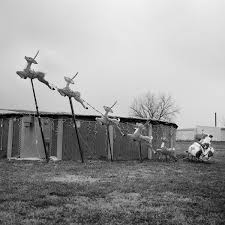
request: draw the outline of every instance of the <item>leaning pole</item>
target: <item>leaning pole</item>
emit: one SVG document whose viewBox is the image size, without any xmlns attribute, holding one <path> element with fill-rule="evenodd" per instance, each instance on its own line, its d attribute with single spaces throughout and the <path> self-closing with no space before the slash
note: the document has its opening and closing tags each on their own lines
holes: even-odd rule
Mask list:
<svg viewBox="0 0 225 225">
<path fill-rule="evenodd" d="M 76 119 L 75 115 L 72 101 L 71 97 L 68 97 L 69 99 L 71 109 L 73 122 L 74 123 L 74 127 L 78 143 L 79 150 L 81 159 L 81 162 L 84 163 L 83 152 L 81 148 L 80 141 L 79 137 L 78 132 L 76 121 Z"/>
<path fill-rule="evenodd" d="M 123 132 L 121 130 L 118 125 L 119 125 L 120 120 L 118 119 L 109 118 L 109 113 L 113 113 L 112 107 L 113 108 L 117 102 L 116 100 L 113 105 L 111 107 L 105 106 L 103 106 L 104 110 L 105 110 L 105 114 L 103 114 L 100 112 L 102 115 L 100 118 L 96 118 L 96 122 L 97 120 L 100 124 L 105 126 L 106 127 L 107 139 L 107 144 L 109 143 L 110 160 L 113 161 L 113 150 L 112 150 L 110 137 L 109 126 L 112 125 L 113 127 L 117 127 L 117 128 L 122 136 L 124 136 Z M 108 148 L 108 144 L 106 147 Z"/>
<path fill-rule="evenodd" d="M 109 145 L 110 155 L 110 159 L 112 163 L 113 159 L 113 158 L 111 146 L 110 136 L 109 129 L 109 125 L 106 125 L 107 135 L 107 140 Z"/>
<path fill-rule="evenodd" d="M 46 158 L 46 161 L 49 162 L 49 155 L 47 151 L 45 140 L 43 131 L 42 126 L 40 115 L 39 113 L 37 101 L 34 87 L 32 78 L 31 80 L 31 83 L 33 92 L 34 100 L 35 100 L 36 112 L 38 119 L 40 129 L 41 133 L 42 143 L 43 141 L 44 150 Z"/>
<path fill-rule="evenodd" d="M 75 116 L 73 104 L 72 99 L 73 98 L 78 102 L 86 109 L 88 109 L 84 104 L 84 100 L 79 96 L 81 96 L 80 92 L 71 90 L 69 86 L 71 85 L 69 84 L 74 84 L 74 83 L 73 79 L 77 76 L 78 72 L 71 78 L 67 77 L 64 77 L 64 79 L 66 82 L 66 87 L 62 88 L 57 88 L 58 91 L 62 96 L 70 98 L 69 99 L 69 100 L 72 116 L 73 121 L 74 125 L 74 128 L 76 135 L 78 143 L 79 152 L 80 154 L 81 162 L 84 163 L 84 158 L 83 153 L 80 142 L 79 133 L 77 127 L 76 120 L 76 116 Z"/>
<path fill-rule="evenodd" d="M 19 71 L 15 72 L 22 78 L 25 79 L 29 78 L 31 80 L 31 84 L 34 98 L 36 108 L 36 112 L 38 119 L 40 129 L 41 133 L 41 136 L 43 144 L 46 160 L 48 163 L 49 161 L 49 154 L 48 154 L 45 142 L 44 134 L 43 132 L 41 120 L 40 115 L 38 108 L 37 100 L 34 87 L 33 80 L 37 78 L 39 81 L 47 85 L 50 89 L 55 89 L 53 88 L 52 88 L 47 80 L 45 80 L 45 74 L 41 72 L 37 71 L 31 70 L 31 65 L 33 64 L 37 64 L 36 60 L 35 59 L 37 56 L 39 52 L 38 50 L 34 58 L 25 56 L 26 62 L 27 60 L 27 65 L 25 69 L 23 71 Z"/>
</svg>

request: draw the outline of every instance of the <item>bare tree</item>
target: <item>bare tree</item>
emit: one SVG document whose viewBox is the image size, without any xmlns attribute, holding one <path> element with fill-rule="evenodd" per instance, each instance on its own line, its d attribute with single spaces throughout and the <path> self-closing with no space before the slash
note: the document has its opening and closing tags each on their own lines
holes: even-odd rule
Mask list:
<svg viewBox="0 0 225 225">
<path fill-rule="evenodd" d="M 130 107 L 132 117 L 133 116 L 143 118 L 153 119 L 165 121 L 173 121 L 173 120 L 179 112 L 180 110 L 175 104 L 174 100 L 172 99 L 171 95 L 162 94 L 156 95 L 150 92 L 147 93 L 134 99 Z"/>
</svg>

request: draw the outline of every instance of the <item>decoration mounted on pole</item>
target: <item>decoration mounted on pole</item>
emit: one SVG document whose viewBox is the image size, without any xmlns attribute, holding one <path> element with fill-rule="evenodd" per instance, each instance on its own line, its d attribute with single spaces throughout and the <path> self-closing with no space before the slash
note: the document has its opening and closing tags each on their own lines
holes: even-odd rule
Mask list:
<svg viewBox="0 0 225 225">
<path fill-rule="evenodd" d="M 109 118 L 108 114 L 113 112 L 112 108 L 116 105 L 117 101 L 115 101 L 113 105 L 111 107 L 105 106 L 103 106 L 104 110 L 105 110 L 105 114 L 101 114 L 103 115 L 99 118 L 97 116 L 96 121 L 101 125 L 102 125 L 106 126 L 107 136 L 108 142 L 106 143 L 109 143 L 110 157 L 111 161 L 113 161 L 113 156 L 111 146 L 110 135 L 109 130 L 109 126 L 111 125 L 117 127 L 117 128 L 122 136 L 124 136 L 123 132 L 121 130 L 118 125 L 119 125 L 120 120 L 119 119 L 115 119 Z"/>
<path fill-rule="evenodd" d="M 45 73 L 38 71 L 31 70 L 31 65 L 34 64 L 38 64 L 35 59 L 39 53 L 39 50 L 34 57 L 35 58 L 25 56 L 26 62 L 27 60 L 27 65 L 23 71 L 19 71 L 15 72 L 22 78 L 25 79 L 30 78 L 33 94 L 36 108 L 36 112 L 38 119 L 40 129 L 41 133 L 42 141 L 43 143 L 46 160 L 48 163 L 49 161 L 49 154 L 47 151 L 44 135 L 43 131 L 42 126 L 40 115 L 38 108 L 38 106 L 35 91 L 33 81 L 33 79 L 37 79 L 41 82 L 48 86 L 51 90 L 54 90 L 54 87 L 46 80 L 45 79 Z"/>
<path fill-rule="evenodd" d="M 139 155 L 141 163 L 142 161 L 142 150 L 141 143 L 145 144 L 146 145 L 151 148 L 152 148 L 152 143 L 153 137 L 151 136 L 146 136 L 142 135 L 142 131 L 145 129 L 145 125 L 149 123 L 147 122 L 144 124 L 140 123 L 136 123 L 136 127 L 134 133 L 132 134 L 126 134 L 126 136 L 134 141 L 137 141 L 139 145 Z"/>
<path fill-rule="evenodd" d="M 89 108 L 84 105 L 84 101 L 85 100 L 81 99 L 81 95 L 80 92 L 76 91 L 72 91 L 69 86 L 71 85 L 69 84 L 74 84 L 74 83 L 73 79 L 77 76 L 78 72 L 71 78 L 67 77 L 64 77 L 64 79 L 66 82 L 66 87 L 62 88 L 63 89 L 57 88 L 57 89 L 60 94 L 61 95 L 65 97 L 66 95 L 69 99 L 70 107 L 71 107 L 72 117 L 74 125 L 76 136 L 77 137 L 79 150 L 82 163 L 84 163 L 83 152 L 81 148 L 79 136 L 76 121 L 76 119 L 73 106 L 72 99 L 73 98 L 77 101 L 86 109 L 88 109 Z"/>
</svg>

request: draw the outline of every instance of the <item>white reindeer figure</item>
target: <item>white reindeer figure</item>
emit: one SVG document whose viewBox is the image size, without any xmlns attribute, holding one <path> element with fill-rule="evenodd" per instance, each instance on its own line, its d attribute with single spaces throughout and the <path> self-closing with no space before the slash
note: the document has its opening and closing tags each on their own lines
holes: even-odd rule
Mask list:
<svg viewBox="0 0 225 225">
<path fill-rule="evenodd" d="M 16 72 L 21 78 L 26 79 L 28 78 L 33 79 L 37 79 L 41 82 L 48 86 L 50 89 L 55 90 L 54 86 L 50 84 L 46 79 L 45 81 L 45 73 L 38 71 L 31 70 L 31 65 L 34 64 L 38 64 L 35 59 L 37 56 L 39 52 L 38 50 L 34 58 L 25 56 L 25 60 L 27 61 L 27 65 L 23 71 L 18 71 Z"/>
<path fill-rule="evenodd" d="M 128 138 L 132 139 L 133 141 L 137 141 L 142 142 L 147 145 L 147 146 L 152 147 L 152 142 L 153 138 L 152 136 L 148 137 L 150 136 L 146 136 L 142 135 L 142 131 L 146 128 L 145 127 L 142 123 L 136 123 L 136 128 L 133 134 L 127 134 Z"/>
<path fill-rule="evenodd" d="M 77 101 L 86 109 L 87 109 L 89 108 L 84 105 L 84 101 L 85 100 L 81 99 L 81 95 L 80 92 L 76 91 L 72 91 L 69 86 L 70 84 L 74 84 L 74 83 L 73 79 L 77 76 L 78 73 L 76 73 L 76 75 L 72 78 L 66 77 L 64 77 L 64 78 L 66 82 L 66 87 L 62 88 L 63 89 L 57 88 L 57 89 L 60 94 L 65 97 L 66 96 L 70 97 L 71 99 L 72 97 Z"/>
<path fill-rule="evenodd" d="M 112 111 L 113 105 L 114 107 L 117 102 L 118 101 L 116 101 L 111 107 L 105 106 L 103 106 L 104 110 L 105 110 L 105 114 L 100 117 L 101 118 L 96 118 L 96 121 L 101 125 L 105 125 L 107 126 L 112 125 L 116 127 L 117 127 L 117 128 L 122 136 L 124 136 L 124 135 L 120 128 L 119 129 L 119 125 L 120 119 L 117 119 L 109 118 L 108 114 L 111 113 L 113 113 L 113 109 Z"/>
<path fill-rule="evenodd" d="M 160 158 L 163 156 L 165 156 L 166 162 L 168 158 L 168 157 L 174 160 L 175 161 L 177 161 L 178 160 L 176 156 L 175 148 L 167 148 L 165 145 L 166 138 L 164 137 L 160 138 L 162 139 L 162 142 L 160 148 L 155 151 L 155 154 L 159 155 L 159 159 Z"/>
</svg>

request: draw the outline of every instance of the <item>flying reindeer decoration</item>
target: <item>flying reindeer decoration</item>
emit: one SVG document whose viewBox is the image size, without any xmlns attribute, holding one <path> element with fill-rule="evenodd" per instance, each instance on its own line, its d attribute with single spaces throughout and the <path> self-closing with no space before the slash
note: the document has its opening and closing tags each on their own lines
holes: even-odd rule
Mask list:
<svg viewBox="0 0 225 225">
<path fill-rule="evenodd" d="M 25 56 L 25 60 L 27 61 L 27 65 L 23 71 L 18 71 L 16 72 L 21 78 L 25 79 L 30 78 L 31 80 L 33 79 L 37 79 L 41 82 L 48 86 L 50 89 L 55 90 L 55 88 L 46 80 L 45 79 L 45 73 L 38 71 L 31 70 L 31 65 L 34 64 L 38 64 L 36 60 L 35 59 L 39 53 L 39 51 L 38 51 L 35 56 L 34 58 Z"/>
<path fill-rule="evenodd" d="M 168 159 L 168 158 L 173 160 L 176 161 L 179 159 L 176 156 L 176 152 L 174 147 L 170 148 L 166 147 L 165 141 L 166 143 L 167 141 L 167 139 L 164 135 L 161 139 L 162 141 L 161 145 L 159 149 L 156 149 L 156 151 L 154 151 L 154 154 L 158 155 L 159 159 L 161 159 L 164 155 L 166 162 Z"/>
<path fill-rule="evenodd" d="M 122 136 L 124 136 L 124 134 L 119 127 L 119 125 L 120 119 L 109 118 L 108 114 L 113 112 L 112 108 L 116 105 L 117 101 L 115 101 L 113 105 L 111 107 L 105 106 L 103 106 L 104 110 L 105 110 L 105 114 L 101 114 L 103 115 L 99 118 L 96 118 L 96 120 L 100 125 L 104 125 L 107 126 L 112 125 L 116 127 L 119 131 Z"/>
<path fill-rule="evenodd" d="M 54 87 L 50 85 L 48 81 L 46 80 L 45 79 L 45 73 L 37 71 L 31 70 L 31 65 L 34 64 L 38 64 L 35 59 L 39 53 L 39 50 L 34 57 L 35 58 L 25 56 L 26 62 L 27 60 L 27 65 L 23 71 L 19 71 L 15 72 L 22 78 L 25 79 L 30 78 L 35 103 L 37 116 L 41 133 L 42 140 L 45 154 L 46 160 L 48 163 L 49 161 L 49 153 L 47 152 L 44 135 L 43 131 L 42 126 L 41 120 L 39 112 L 38 107 L 36 96 L 33 81 L 33 79 L 37 79 L 41 82 L 48 86 L 50 89 L 54 90 Z"/>
<path fill-rule="evenodd" d="M 57 89 L 60 94 L 61 95 L 65 97 L 67 96 L 69 99 L 72 115 L 72 117 L 74 125 L 76 135 L 78 142 L 79 150 L 82 164 L 83 162 L 84 164 L 83 152 L 81 148 L 79 136 L 77 127 L 76 123 L 76 119 L 73 106 L 72 99 L 73 98 L 78 102 L 86 109 L 88 109 L 89 108 L 84 105 L 84 101 L 85 100 L 81 99 L 81 95 L 80 92 L 71 90 L 69 86 L 71 85 L 69 84 L 74 84 L 74 83 L 73 79 L 77 76 L 78 72 L 71 78 L 68 77 L 64 77 L 64 79 L 66 82 L 66 87 L 62 88 L 57 88 Z"/>
<path fill-rule="evenodd" d="M 139 149 L 140 161 L 142 161 L 141 144 L 142 143 L 147 146 L 151 148 L 152 148 L 152 142 L 153 138 L 152 136 L 146 136 L 142 135 L 142 131 L 145 129 L 145 125 L 141 123 L 136 123 L 136 127 L 134 133 L 132 134 L 126 134 L 126 136 L 130 139 L 134 141 L 137 141 L 139 144 Z M 154 150 L 152 149 L 153 151 L 154 153 Z"/>
<path fill-rule="evenodd" d="M 107 137 L 109 145 L 111 161 L 113 161 L 113 157 L 111 147 L 109 131 L 109 126 L 112 125 L 112 126 L 117 128 L 122 136 L 124 136 L 124 134 L 119 127 L 119 123 L 120 121 L 119 119 L 109 118 L 108 114 L 113 112 L 112 108 L 116 105 L 117 101 L 115 101 L 113 105 L 111 107 L 105 106 L 103 106 L 104 110 L 105 110 L 105 114 L 101 114 L 103 115 L 99 118 L 97 116 L 96 121 L 101 125 L 107 126 L 106 127 L 107 133 Z"/>
<path fill-rule="evenodd" d="M 70 98 L 73 98 L 78 102 L 86 109 L 87 109 L 89 108 L 84 105 L 84 101 L 85 100 L 81 99 L 81 95 L 80 92 L 71 90 L 69 86 L 71 85 L 69 84 L 74 84 L 74 83 L 73 79 L 77 76 L 78 72 L 71 78 L 67 77 L 64 77 L 64 79 L 66 82 L 66 87 L 62 88 L 59 88 L 57 89 L 60 94 L 65 97 L 66 96 Z"/>
<path fill-rule="evenodd" d="M 142 131 L 145 129 L 145 125 L 141 123 L 136 123 L 136 127 L 134 133 L 132 134 L 126 134 L 128 138 L 132 139 L 134 141 L 138 141 L 142 142 L 147 145 L 147 146 L 152 147 L 152 142 L 153 138 L 152 136 L 148 137 L 150 136 L 146 136 L 142 135 Z"/>
</svg>

